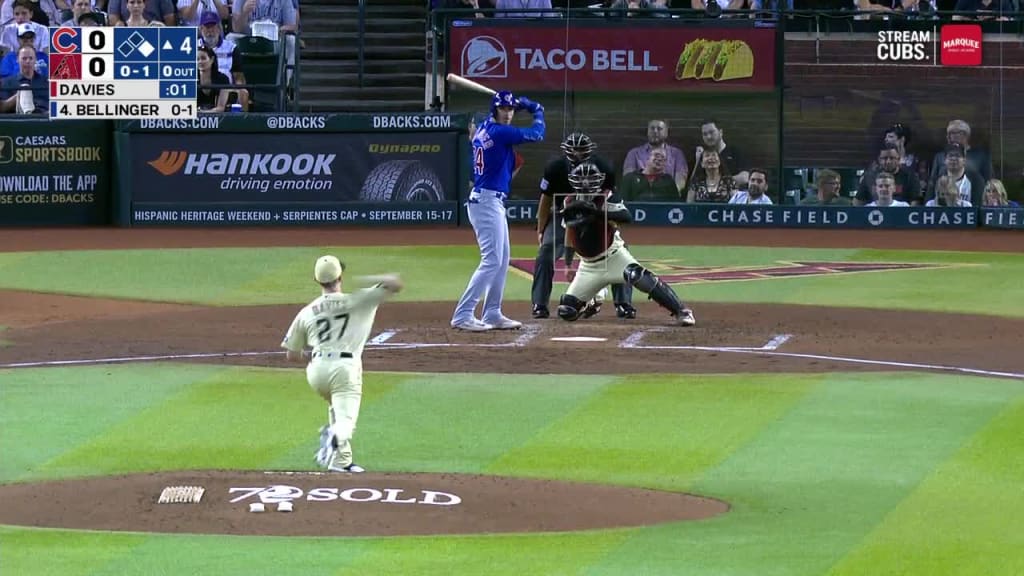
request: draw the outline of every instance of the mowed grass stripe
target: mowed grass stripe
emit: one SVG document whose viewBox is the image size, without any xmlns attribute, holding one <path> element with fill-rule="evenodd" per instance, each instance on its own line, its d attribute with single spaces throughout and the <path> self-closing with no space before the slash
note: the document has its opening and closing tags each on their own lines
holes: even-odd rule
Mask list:
<svg viewBox="0 0 1024 576">
<path fill-rule="evenodd" d="M 56 460 L 114 429 L 134 420 L 139 413 L 160 405 L 194 384 L 213 377 L 225 368 L 215 366 L 165 366 L 159 369 L 153 365 L 124 365 L 63 368 L 0 370 L 0 430 L 0 483 L 89 473 L 93 471 L 89 462 L 56 464 Z"/>
<path fill-rule="evenodd" d="M 759 434 L 761 430 L 783 414 L 817 384 L 818 376 L 761 376 L 757 377 L 653 375 L 620 378 L 522 446 L 510 451 L 487 468 L 490 473 L 526 473 L 531 475 L 676 490 L 685 490 L 709 468 L 717 465 Z"/>
<path fill-rule="evenodd" d="M 408 379 L 374 404 L 363 408 L 355 443 L 362 462 L 380 470 L 404 470 L 471 473 L 494 472 L 490 465 L 508 452 L 529 444 L 534 438 L 611 382 L 615 377 L 470 374 L 421 375 Z M 505 469 L 505 473 L 523 475 L 523 470 Z"/>
<path fill-rule="evenodd" d="M 132 554 L 133 550 L 146 543 L 150 536 L 141 534 L 99 533 L 13 528 L 0 527 L 0 572 L 6 576 L 94 576 L 106 566 Z M 149 574 L 172 574 L 174 563 L 166 565 L 163 569 Z"/>
<path fill-rule="evenodd" d="M 327 421 L 327 405 L 315 395 L 306 383 L 304 370 L 271 370 L 255 368 L 234 368 L 225 370 L 161 403 L 137 412 L 133 417 L 48 463 L 46 468 L 55 473 L 65 473 L 69 470 L 88 470 L 99 474 L 139 470 L 171 470 L 191 468 L 226 468 L 263 469 L 273 466 L 289 466 L 299 469 L 310 469 L 315 466 L 311 457 L 317 443 L 317 428 Z M 370 403 L 404 376 L 390 375 L 379 378 L 375 385 L 364 391 L 363 403 Z"/>
<path fill-rule="evenodd" d="M 608 531 L 580 533 L 465 536 L 434 538 L 379 539 L 373 542 L 364 555 L 358 557 L 349 570 L 336 573 L 375 576 L 390 576 L 400 574 L 423 576 L 450 576 L 455 574 L 496 576 L 549 575 L 554 576 L 586 574 L 585 567 L 596 562 L 628 535 L 631 531 L 612 530 Z"/>
<path fill-rule="evenodd" d="M 830 576 L 843 576 L 870 573 L 880 575 L 919 574 L 933 576 L 979 576 L 1024 574 L 1024 477 L 1024 439 L 1024 398 L 1018 396 L 1013 404 L 996 416 L 886 517 L 857 549 L 853 550 L 830 572 Z"/>
<path fill-rule="evenodd" d="M 735 505 L 730 514 L 708 521 L 644 529 L 622 546 L 596 574 L 620 574 L 629 569 L 642 574 L 676 574 L 680 566 L 687 566 L 687 576 L 734 574 L 818 576 L 862 542 L 878 523 L 915 490 L 918 485 L 1005 406 L 1020 388 L 1004 381 L 915 374 L 871 375 L 830 374 L 797 404 L 715 468 L 709 470 L 691 487 L 696 493 L 717 495 Z"/>
</svg>

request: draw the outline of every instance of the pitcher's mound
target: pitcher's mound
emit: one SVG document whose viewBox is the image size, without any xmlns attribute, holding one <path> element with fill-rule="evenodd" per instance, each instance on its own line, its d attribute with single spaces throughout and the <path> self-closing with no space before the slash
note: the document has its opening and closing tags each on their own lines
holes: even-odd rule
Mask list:
<svg viewBox="0 0 1024 576">
<path fill-rule="evenodd" d="M 360 536 L 454 534 L 544 531 L 548 532 L 635 526 L 666 522 L 703 519 L 726 512 L 730 506 L 721 501 L 679 493 L 603 485 L 479 475 L 435 474 L 342 474 L 309 472 L 196 471 L 113 476 L 0 486 L 0 524 L 99 530 L 249 535 Z M 167 487 L 202 488 L 202 496 L 198 503 L 158 503 Z M 291 502 L 292 512 L 278 511 L 280 502 Z M 263 504 L 263 513 L 250 512 L 252 503 Z"/>
</svg>

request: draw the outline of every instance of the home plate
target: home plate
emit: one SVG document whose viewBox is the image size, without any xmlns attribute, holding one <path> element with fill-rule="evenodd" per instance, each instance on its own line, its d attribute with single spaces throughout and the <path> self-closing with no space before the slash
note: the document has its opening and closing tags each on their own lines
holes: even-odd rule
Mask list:
<svg viewBox="0 0 1024 576">
<path fill-rule="evenodd" d="M 553 337 L 549 339 L 553 341 L 576 342 L 603 342 L 607 340 L 607 338 L 600 337 L 580 336 L 569 336 L 565 337 Z"/>
</svg>

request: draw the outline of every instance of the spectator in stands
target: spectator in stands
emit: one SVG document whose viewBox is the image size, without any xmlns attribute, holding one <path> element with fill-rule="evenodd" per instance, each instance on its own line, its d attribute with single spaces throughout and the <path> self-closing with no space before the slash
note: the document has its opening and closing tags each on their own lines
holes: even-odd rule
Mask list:
<svg viewBox="0 0 1024 576">
<path fill-rule="evenodd" d="M 93 8 L 92 4 L 92 0 L 73 0 L 71 7 L 71 17 L 61 22 L 61 26 L 69 26 L 74 27 L 79 25 L 78 19 L 82 14 L 92 12 Z"/>
<path fill-rule="evenodd" d="M 228 7 L 222 0 L 178 0 L 177 7 L 181 26 L 205 26 L 201 21 L 202 17 L 209 13 L 215 14 L 218 19 L 218 24 L 223 20 L 228 19 L 230 15 Z"/>
<path fill-rule="evenodd" d="M 991 157 L 987 150 L 970 146 L 971 127 L 967 122 L 958 119 L 950 121 L 947 127 L 947 143 L 959 145 L 966 154 L 966 166 L 969 171 L 977 172 L 984 181 L 991 179 L 993 170 Z M 945 152 L 941 151 L 935 155 L 932 163 L 930 181 L 934 182 L 942 173 L 945 165 L 944 158 Z"/>
<path fill-rule="evenodd" d="M 883 137 L 883 143 L 891 143 L 895 145 L 899 153 L 900 157 L 899 164 L 906 169 L 915 174 L 920 178 L 927 176 L 921 173 L 922 166 L 922 162 L 915 154 L 908 152 L 908 145 L 911 139 L 911 133 L 910 128 L 901 123 L 896 123 L 885 130 Z"/>
<path fill-rule="evenodd" d="M 176 26 L 175 6 L 172 0 L 144 0 L 144 8 L 142 12 L 142 17 L 147 23 L 151 21 L 158 21 L 168 26 Z M 110 26 L 124 25 L 124 21 L 128 19 L 130 14 L 129 0 L 109 0 L 108 9 L 108 22 Z"/>
<path fill-rule="evenodd" d="M 495 17 L 504 18 L 526 18 L 559 17 L 558 13 L 553 11 L 551 0 L 496 0 L 495 3 Z M 536 10 L 529 12 L 500 12 L 500 10 Z"/>
<path fill-rule="evenodd" d="M 726 167 L 721 161 L 718 150 L 709 147 L 700 154 L 700 163 L 690 181 L 686 201 L 691 203 L 695 202 L 702 203 L 725 203 L 729 201 L 738 187 Z"/>
<path fill-rule="evenodd" d="M 231 83 L 242 84 L 246 82 L 242 69 L 242 55 L 234 42 L 224 36 L 222 22 L 217 12 L 204 12 L 200 18 L 200 40 L 202 44 L 211 47 L 215 52 L 219 70 L 230 74 Z"/>
<path fill-rule="evenodd" d="M 679 190 L 673 177 L 666 172 L 667 158 L 665 151 L 659 147 L 650 151 L 649 157 L 643 170 L 635 170 L 624 175 L 620 188 L 620 192 L 624 200 L 631 201 L 677 201 L 681 199 Z"/>
<path fill-rule="evenodd" d="M 962 199 L 969 202 L 973 205 L 980 206 L 982 202 L 984 189 L 986 180 L 977 172 L 968 167 L 963 147 L 955 142 L 947 146 L 943 155 L 943 169 L 934 180 L 944 175 L 950 177 L 953 184 L 957 189 Z M 935 194 L 929 194 L 930 199 Z M 934 185 L 930 188 L 934 190 Z"/>
<path fill-rule="evenodd" d="M 228 37 L 252 35 L 252 22 L 267 21 L 275 23 L 278 27 L 279 33 L 284 36 L 285 56 L 287 65 L 291 67 L 295 65 L 295 54 L 296 36 L 287 32 L 297 34 L 298 28 L 296 5 L 292 0 L 233 0 L 232 11 L 232 34 Z M 290 67 L 287 73 L 287 83 L 291 81 L 292 71 Z"/>
<path fill-rule="evenodd" d="M 830 169 L 822 169 L 817 172 L 816 179 L 816 194 L 803 200 L 801 203 L 805 204 L 829 206 L 847 206 L 851 204 L 851 200 L 841 193 L 841 177 L 839 173 Z"/>
<path fill-rule="evenodd" d="M 865 205 L 868 207 L 909 207 L 909 203 L 894 199 L 893 195 L 895 190 L 895 179 L 892 174 L 883 171 L 876 174 L 875 179 L 875 200 Z"/>
<path fill-rule="evenodd" d="M 1005 187 L 1002 181 L 998 179 L 991 179 L 986 184 L 983 197 L 983 205 L 987 207 L 1009 207 L 1016 208 L 1020 206 L 1017 202 L 1009 200 Z"/>
<path fill-rule="evenodd" d="M 737 167 L 746 165 L 744 160 L 734 146 L 727 144 L 724 139 L 724 129 L 719 128 L 717 120 L 712 119 L 702 121 L 701 131 L 702 146 L 696 147 L 694 171 L 701 163 L 701 155 L 705 149 L 714 149 L 718 151 L 719 158 L 725 170 L 731 174 Z M 740 171 L 733 176 L 736 185 L 742 188 L 747 184 L 748 175 L 747 171 Z"/>
<path fill-rule="evenodd" d="M 61 19 L 61 11 L 70 9 L 65 0 L 32 0 L 28 6 L 31 12 L 28 21 L 34 22 L 44 26 L 57 25 Z M 15 3 L 14 0 L 4 0 L 0 6 L 0 23 L 9 23 L 14 19 L 13 8 Z"/>
<path fill-rule="evenodd" d="M 936 183 L 936 196 L 926 203 L 926 207 L 972 207 L 971 202 L 960 197 L 959 192 L 949 176 L 941 176 Z"/>
<path fill-rule="evenodd" d="M 860 206 L 867 204 L 873 199 L 870 184 L 875 181 L 875 175 L 883 171 L 892 174 L 895 180 L 894 198 L 912 205 L 921 205 L 923 201 L 919 177 L 900 163 L 900 155 L 897 145 L 893 143 L 885 142 L 878 154 L 876 167 L 867 169 L 863 175 L 854 201 L 855 205 Z"/>
<path fill-rule="evenodd" d="M 0 35 L 0 44 L 12 51 L 17 51 L 21 45 L 19 38 L 23 34 L 24 24 L 34 31 L 34 47 L 37 52 L 48 53 L 49 43 L 49 31 L 47 27 L 31 20 L 33 9 L 31 0 L 15 0 L 12 8 L 13 22 L 5 25 Z"/>
<path fill-rule="evenodd" d="M 748 8 L 747 4 L 747 0 L 691 0 L 691 8 L 695 10 L 705 10 L 709 4 L 716 4 L 722 10 L 743 10 Z"/>
<path fill-rule="evenodd" d="M 667 143 L 669 129 L 665 120 L 656 119 L 649 121 L 647 129 L 647 144 L 635 147 L 627 153 L 623 166 L 623 175 L 634 171 L 643 172 L 653 150 L 658 149 L 664 151 L 666 159 L 665 171 L 673 177 L 679 190 L 685 189 L 687 179 L 688 167 L 682 150 Z"/>
<path fill-rule="evenodd" d="M 226 111 L 229 95 L 232 91 L 226 87 L 231 84 L 227 76 L 219 71 L 216 54 L 211 47 L 204 45 L 197 50 L 197 61 L 199 73 L 197 100 L 200 112 L 222 112 Z"/>
<path fill-rule="evenodd" d="M 98 26 L 105 26 L 105 17 L 103 13 L 99 12 L 87 12 L 77 17 L 77 25 L 81 27 Z"/>
<path fill-rule="evenodd" d="M 781 10 L 794 10 L 794 5 L 793 0 L 750 0 L 750 6 L 751 10 L 762 11 L 773 11 L 777 12 Z"/>
<path fill-rule="evenodd" d="M 736 192 L 729 200 L 729 204 L 772 204 L 772 201 L 768 195 L 767 172 L 764 168 L 753 168 L 747 171 L 749 175 L 747 190 L 741 190 Z"/>
<path fill-rule="evenodd" d="M 120 26 L 138 27 L 149 26 L 153 19 L 147 17 L 145 12 L 146 4 L 146 0 L 124 0 L 127 6 L 128 14 L 124 19 L 119 19 L 115 25 Z"/>
<path fill-rule="evenodd" d="M 19 72 L 0 81 L 0 112 L 13 112 L 17 114 L 38 114 L 47 115 L 49 104 L 49 84 L 46 77 L 36 72 L 36 50 L 31 46 L 22 46 L 17 52 Z"/>
<path fill-rule="evenodd" d="M 447 9 L 469 9 L 480 10 L 481 8 L 478 0 L 444 0 L 443 6 Z M 474 13 L 474 18 L 484 18 L 486 17 L 484 13 L 478 11 Z"/>
<path fill-rule="evenodd" d="M 1010 0 L 958 0 L 954 9 L 955 12 L 973 12 L 975 16 L 965 15 L 954 15 L 953 20 L 1000 20 L 1005 21 L 1011 19 L 1011 15 L 1015 12 L 1014 8 Z"/>
<path fill-rule="evenodd" d="M 6 53 L 0 61 L 0 79 L 9 77 L 18 73 L 20 65 L 18 58 L 17 50 Z M 23 47 L 31 47 L 35 51 L 35 30 L 27 23 L 23 23 L 18 26 L 18 33 L 19 49 Z M 36 72 L 44 77 L 48 77 L 48 58 L 45 52 L 36 51 Z"/>
</svg>

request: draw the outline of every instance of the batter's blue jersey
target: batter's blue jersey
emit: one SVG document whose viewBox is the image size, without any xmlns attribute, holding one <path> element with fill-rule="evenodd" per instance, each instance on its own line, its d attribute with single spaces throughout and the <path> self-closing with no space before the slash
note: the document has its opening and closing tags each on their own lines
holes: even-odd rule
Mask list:
<svg viewBox="0 0 1024 576">
<path fill-rule="evenodd" d="M 478 127 L 472 139 L 474 188 L 492 190 L 508 195 L 515 162 L 514 146 L 526 142 L 534 142 L 543 140 L 545 133 L 545 123 L 542 109 L 535 112 L 532 127 L 522 128 L 500 124 L 494 121 L 493 117 L 486 120 Z"/>
</svg>

